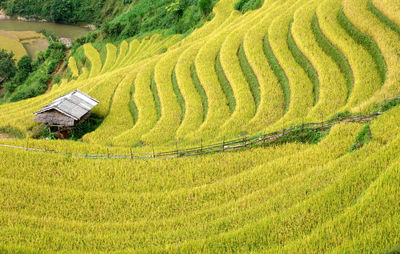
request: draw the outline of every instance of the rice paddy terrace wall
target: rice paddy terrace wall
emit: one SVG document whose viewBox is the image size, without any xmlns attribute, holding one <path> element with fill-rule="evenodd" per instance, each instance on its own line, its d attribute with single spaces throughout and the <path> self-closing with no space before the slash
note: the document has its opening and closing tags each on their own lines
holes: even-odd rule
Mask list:
<svg viewBox="0 0 400 254">
<path fill-rule="evenodd" d="M 27 138 L 1 141 L 0 163 L 0 251 L 128 252 L 251 252 L 274 253 L 370 252 L 383 253 L 398 250 L 400 218 L 399 196 L 400 110 L 397 100 L 384 101 L 400 95 L 400 21 L 396 12 L 399 1 L 357 0 L 265 0 L 261 8 L 244 14 L 233 10 L 237 0 L 220 0 L 214 9 L 214 18 L 186 37 L 151 35 L 141 40 L 127 40 L 117 44 L 107 44 L 104 58 L 92 44 L 85 44 L 86 66 L 71 57 L 69 64 L 71 78 L 52 88 L 50 92 L 32 99 L 0 106 L 0 125 L 19 132 Z M 98 129 L 83 136 L 82 141 L 27 139 L 35 128 L 32 114 L 55 98 L 78 88 L 102 102 L 93 111 L 104 120 Z M 294 126 L 296 131 L 308 128 L 305 123 L 319 123 L 311 129 L 328 127 L 320 122 L 342 115 L 367 115 L 368 122 L 336 123 L 317 144 L 274 142 L 288 135 Z M 191 157 L 186 155 L 251 146 L 261 142 L 268 143 L 271 138 L 274 145 Z M 125 157 L 130 160 L 94 160 L 90 157 Z M 163 157 L 169 158 L 154 160 L 136 160 L 134 156 Z M 378 107 L 383 113 L 370 118 Z"/>
</svg>

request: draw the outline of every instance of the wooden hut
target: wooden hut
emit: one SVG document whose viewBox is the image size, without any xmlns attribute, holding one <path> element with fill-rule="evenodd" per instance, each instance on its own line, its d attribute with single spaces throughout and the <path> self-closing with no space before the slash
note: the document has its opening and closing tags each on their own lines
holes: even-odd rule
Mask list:
<svg viewBox="0 0 400 254">
<path fill-rule="evenodd" d="M 42 109 L 35 113 L 35 121 L 45 124 L 50 127 L 58 127 L 59 131 L 67 132 L 79 124 L 88 119 L 91 113 L 90 110 L 96 106 L 100 102 L 86 94 L 76 89 L 75 91 L 60 97 L 55 100 L 51 103 L 43 107 Z"/>
</svg>

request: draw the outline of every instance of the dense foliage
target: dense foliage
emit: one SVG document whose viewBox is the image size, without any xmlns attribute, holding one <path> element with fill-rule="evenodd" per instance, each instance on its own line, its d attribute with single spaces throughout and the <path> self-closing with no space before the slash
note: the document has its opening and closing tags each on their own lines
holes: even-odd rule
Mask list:
<svg viewBox="0 0 400 254">
<path fill-rule="evenodd" d="M 0 6 L 7 11 L 8 15 L 16 15 L 41 19 L 43 18 L 52 21 L 62 23 L 94 23 L 102 26 L 102 34 L 105 39 L 123 39 L 156 30 L 167 30 L 171 33 L 184 33 L 195 28 L 202 19 L 208 17 L 211 12 L 214 5 L 218 0 L 164 0 L 160 1 L 146 0 L 114 0 L 110 1 L 100 0 L 48 0 L 42 1 L 38 0 L 24 1 L 0 0 Z M 98 38 L 98 33 L 93 33 L 80 40 L 82 44 L 86 42 L 91 42 Z"/>
<path fill-rule="evenodd" d="M 248 11 L 254 10 L 260 8 L 262 5 L 264 1 L 265 0 L 239 0 L 235 5 L 235 9 L 241 11 L 242 13 L 246 13 Z"/>
<path fill-rule="evenodd" d="M 6 10 L 8 14 L 13 16 L 16 15 L 40 19 L 45 19 L 57 22 L 66 23 L 91 22 L 101 22 L 101 12 L 106 0 L 49 0 L 41 1 L 43 0 L 22 1 L 0 0 L 1 7 Z"/>
<path fill-rule="evenodd" d="M 132 7 L 128 12 L 112 21 L 106 23 L 102 26 L 102 30 L 104 37 L 114 39 L 122 39 L 134 36 L 156 30 L 168 30 L 168 33 L 179 33 L 183 34 L 192 29 L 194 29 L 199 22 L 210 14 L 214 4 L 219 0 L 164 0 L 160 1 L 146 0 L 142 0 Z"/>
<path fill-rule="evenodd" d="M 48 83 L 51 81 L 53 72 L 54 72 L 59 64 L 64 58 L 66 49 L 64 44 L 57 42 L 53 42 L 46 51 L 40 53 L 37 59 L 33 61 L 27 56 L 22 57 L 18 63 L 17 71 L 14 77 L 8 82 L 3 85 L 6 91 L 5 95 L 3 99 L 5 101 L 13 102 L 37 96 L 44 93 L 48 87 Z"/>
<path fill-rule="evenodd" d="M 2 49 L 0 51 L 0 84 L 3 82 L 9 81 L 15 74 L 16 73 L 16 69 L 14 55 L 12 52 L 7 52 L 6 50 Z"/>
</svg>

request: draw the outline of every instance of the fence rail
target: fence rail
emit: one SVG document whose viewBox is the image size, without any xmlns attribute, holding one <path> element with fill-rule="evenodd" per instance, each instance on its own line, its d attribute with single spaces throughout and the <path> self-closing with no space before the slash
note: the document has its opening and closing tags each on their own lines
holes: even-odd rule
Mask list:
<svg viewBox="0 0 400 254">
<path fill-rule="evenodd" d="M 201 146 L 182 149 L 179 149 L 177 144 L 176 149 L 162 152 L 155 152 L 143 153 L 132 153 L 132 149 L 130 153 L 116 154 L 86 154 L 61 152 L 53 150 L 14 146 L 10 145 L 0 144 L 0 147 L 15 149 L 19 149 L 28 151 L 45 152 L 80 158 L 95 159 L 140 159 L 163 158 L 184 157 L 229 151 L 262 144 L 273 143 L 283 137 L 288 136 L 298 131 L 311 130 L 328 130 L 333 126 L 340 123 L 350 123 L 354 122 L 365 123 L 370 121 L 383 113 L 380 112 L 372 114 L 348 116 L 335 118 L 328 121 L 315 123 L 306 123 L 266 134 L 254 135 L 255 136 L 244 137 L 212 144 L 206 145 L 201 144 Z"/>
</svg>

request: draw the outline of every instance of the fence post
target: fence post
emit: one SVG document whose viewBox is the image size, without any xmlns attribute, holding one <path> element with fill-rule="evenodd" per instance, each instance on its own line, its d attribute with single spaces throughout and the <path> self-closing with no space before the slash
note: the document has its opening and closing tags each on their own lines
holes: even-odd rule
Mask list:
<svg viewBox="0 0 400 254">
<path fill-rule="evenodd" d="M 246 135 L 243 139 L 243 144 L 245 148 L 246 146 Z"/>
<path fill-rule="evenodd" d="M 152 148 L 153 158 L 157 157 L 155 156 L 154 145 L 152 143 Z"/>
<path fill-rule="evenodd" d="M 107 158 L 110 158 L 109 149 L 107 147 Z"/>
<path fill-rule="evenodd" d="M 132 161 L 133 159 L 133 157 L 132 148 L 130 148 L 130 153 Z"/>
<path fill-rule="evenodd" d="M 27 139 L 26 147 L 26 151 L 28 151 L 29 147 L 29 136 Z"/>
<path fill-rule="evenodd" d="M 176 154 L 178 158 L 179 156 L 179 151 L 178 147 L 178 143 L 176 140 Z"/>
<path fill-rule="evenodd" d="M 202 155 L 203 151 L 203 140 L 201 137 L 201 147 L 200 152 Z"/>
<path fill-rule="evenodd" d="M 321 128 L 325 127 L 324 126 L 324 115 L 325 114 L 321 113 Z"/>
<path fill-rule="evenodd" d="M 225 150 L 225 136 L 223 138 L 222 149 L 223 153 Z"/>
</svg>

